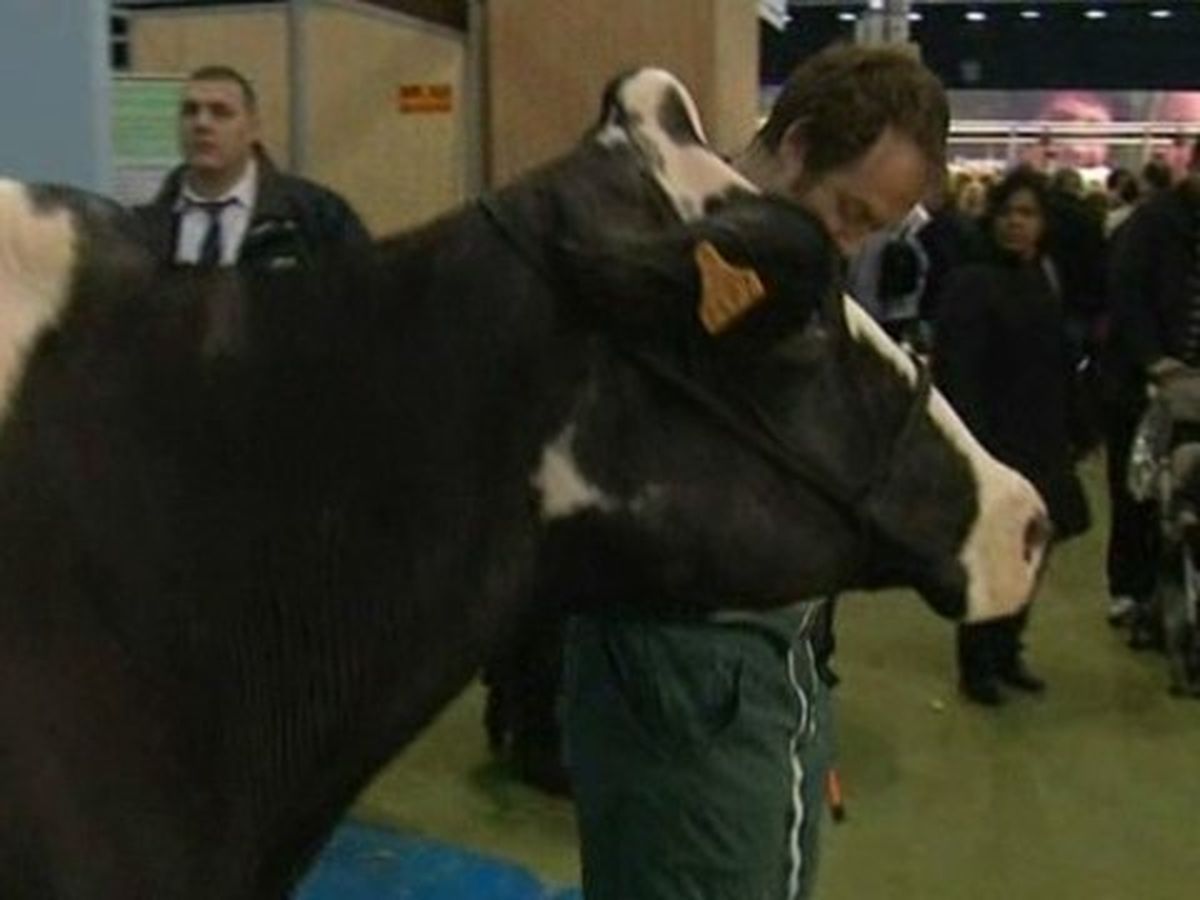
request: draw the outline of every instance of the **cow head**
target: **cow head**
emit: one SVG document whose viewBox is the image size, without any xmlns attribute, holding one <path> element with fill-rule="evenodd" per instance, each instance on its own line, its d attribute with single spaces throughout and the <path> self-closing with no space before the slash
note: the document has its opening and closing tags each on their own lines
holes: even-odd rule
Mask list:
<svg viewBox="0 0 1200 900">
<path fill-rule="evenodd" d="M 593 144 L 609 152 L 613 165 L 634 165 L 658 187 L 682 228 L 649 221 L 643 210 L 604 211 L 615 223 L 607 239 L 594 231 L 570 260 L 576 294 L 600 308 L 617 339 L 610 355 L 601 354 L 565 425 L 545 448 L 533 480 L 557 549 L 552 558 L 571 571 L 585 565 L 595 599 L 618 596 L 709 606 L 777 603 L 850 587 L 913 585 L 942 613 L 976 619 L 1011 613 L 1028 601 L 1049 534 L 1044 504 L 1026 480 L 988 455 L 911 360 L 840 290 L 836 252 L 820 224 L 791 203 L 765 198 L 705 146 L 693 105 L 681 86 L 667 73 L 646 69 L 613 84 Z"/>
</svg>

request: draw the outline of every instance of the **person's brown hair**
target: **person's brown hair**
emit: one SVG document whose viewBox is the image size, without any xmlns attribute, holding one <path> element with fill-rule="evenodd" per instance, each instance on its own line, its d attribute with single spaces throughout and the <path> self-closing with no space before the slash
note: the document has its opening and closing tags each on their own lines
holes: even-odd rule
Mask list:
<svg viewBox="0 0 1200 900">
<path fill-rule="evenodd" d="M 797 122 L 805 148 L 804 165 L 807 174 L 815 177 L 856 160 L 869 150 L 889 127 L 910 139 L 935 166 L 943 166 L 950 118 L 948 102 L 941 82 L 908 48 L 894 46 L 835 44 L 808 58 L 795 69 L 782 88 L 756 140 L 772 152 L 777 151 L 789 128 Z"/>
<path fill-rule="evenodd" d="M 201 81 L 222 81 L 234 83 L 239 87 L 247 110 L 254 113 L 257 109 L 257 95 L 253 86 L 247 77 L 231 66 L 218 64 L 203 66 L 192 71 L 187 77 L 188 82 Z"/>
</svg>

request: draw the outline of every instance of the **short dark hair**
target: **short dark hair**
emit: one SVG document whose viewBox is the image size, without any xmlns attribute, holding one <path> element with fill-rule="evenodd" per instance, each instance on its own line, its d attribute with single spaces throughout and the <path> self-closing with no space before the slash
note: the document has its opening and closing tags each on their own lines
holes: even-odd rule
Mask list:
<svg viewBox="0 0 1200 900">
<path fill-rule="evenodd" d="M 256 112 L 258 104 L 256 91 L 249 79 L 236 69 L 230 66 L 222 64 L 211 64 L 202 66 L 192 71 L 187 78 L 188 82 L 199 81 L 222 81 L 234 83 L 239 86 L 244 102 L 248 110 Z"/>
<path fill-rule="evenodd" d="M 1139 181 L 1129 169 L 1122 167 L 1112 169 L 1106 180 L 1106 188 L 1111 192 L 1115 193 L 1118 199 L 1127 204 L 1135 203 L 1140 198 L 1141 188 Z"/>
<path fill-rule="evenodd" d="M 949 106 L 943 86 L 912 50 L 897 46 L 833 44 L 799 64 L 785 83 L 755 140 L 775 153 L 791 125 L 799 123 L 805 146 L 805 172 L 815 177 L 854 161 L 867 152 L 889 128 L 911 139 L 922 153 L 938 167 L 944 165 L 946 140 L 950 121 Z"/>
</svg>

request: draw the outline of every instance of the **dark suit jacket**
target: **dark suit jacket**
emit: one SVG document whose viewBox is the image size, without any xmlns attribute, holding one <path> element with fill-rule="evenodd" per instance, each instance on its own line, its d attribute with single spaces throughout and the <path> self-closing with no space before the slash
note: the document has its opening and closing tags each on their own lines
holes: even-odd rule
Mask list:
<svg viewBox="0 0 1200 900">
<path fill-rule="evenodd" d="M 346 202 L 333 191 L 301 178 L 279 172 L 265 155 L 260 155 L 256 201 L 238 257 L 238 267 L 267 270 L 309 265 L 320 247 L 366 244 L 371 239 L 358 217 Z M 158 260 L 167 265 L 174 261 L 179 218 L 174 209 L 185 167 L 181 166 L 170 172 L 153 201 L 134 210 L 141 223 L 144 239 Z"/>
<path fill-rule="evenodd" d="M 1134 211 L 1114 237 L 1109 273 L 1109 290 L 1112 301 L 1112 322 L 1110 350 L 1115 364 L 1126 370 L 1140 370 L 1162 356 L 1180 357 L 1184 350 L 1184 338 L 1191 301 L 1189 282 L 1195 271 L 1200 210 L 1200 199 L 1184 184 L 1159 194 Z"/>
</svg>

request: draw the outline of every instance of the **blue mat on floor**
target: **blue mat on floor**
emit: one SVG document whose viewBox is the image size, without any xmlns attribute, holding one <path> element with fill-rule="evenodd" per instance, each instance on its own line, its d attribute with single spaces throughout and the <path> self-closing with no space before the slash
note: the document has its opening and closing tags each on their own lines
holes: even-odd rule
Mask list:
<svg viewBox="0 0 1200 900">
<path fill-rule="evenodd" d="M 340 827 L 295 896 L 297 900 L 582 900 L 578 889 L 551 890 L 525 869 L 503 860 L 492 858 L 448 844 L 357 823 L 349 823 Z"/>
</svg>

